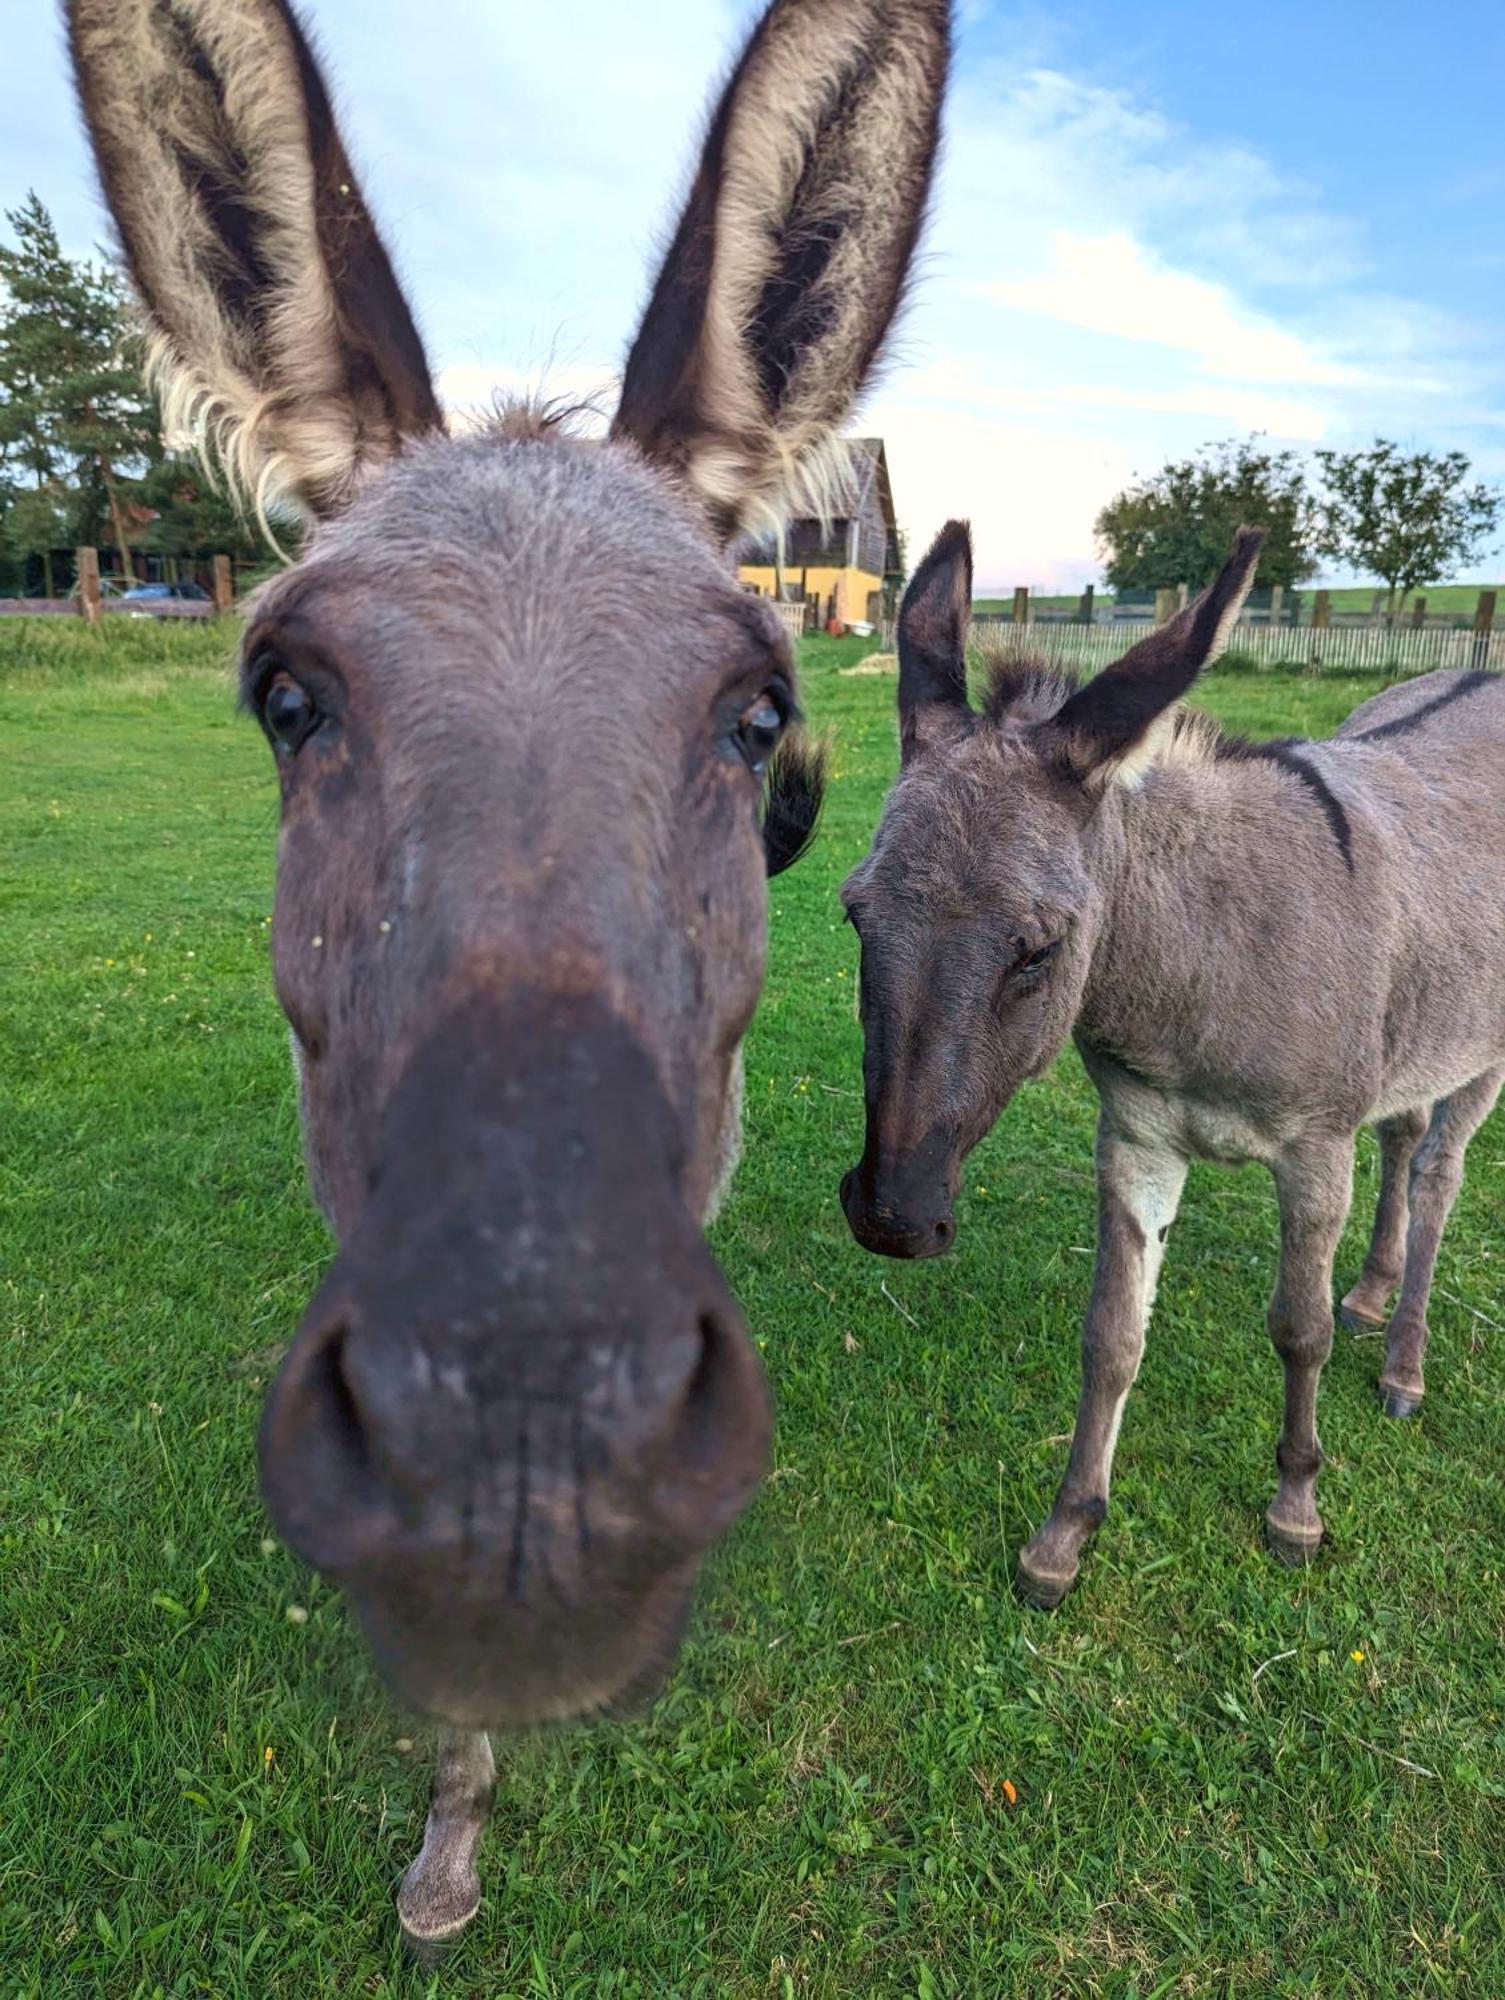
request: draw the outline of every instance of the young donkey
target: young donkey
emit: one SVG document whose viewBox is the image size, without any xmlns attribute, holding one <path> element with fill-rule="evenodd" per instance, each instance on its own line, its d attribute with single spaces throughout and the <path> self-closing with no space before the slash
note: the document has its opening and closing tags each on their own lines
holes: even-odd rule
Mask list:
<svg viewBox="0 0 1505 2000">
<path fill-rule="evenodd" d="M 1390 1415 L 1411 1415 L 1422 1401 L 1427 1302 L 1442 1228 L 1461 1182 L 1465 1144 L 1498 1097 L 1505 1065 L 1505 681 L 1484 673 L 1440 673 L 1389 690 L 1357 709 L 1330 742 L 1241 743 L 1177 703 L 1223 644 L 1253 577 L 1261 536 L 1244 530 L 1223 573 L 1203 596 L 1084 687 L 1041 670 L 996 667 L 979 713 L 968 704 L 965 660 L 972 578 L 968 530 L 950 523 L 913 579 L 901 613 L 899 703 L 903 765 L 871 850 L 843 892 L 861 939 L 867 1123 L 865 1153 L 841 1191 L 852 1230 L 870 1250 L 913 1258 L 948 1248 L 961 1163 L 1025 1079 L 1041 1074 L 1073 1034 L 1099 1093 L 1097 1266 L 1084 1330 L 1082 1394 L 1068 1466 L 1050 1518 L 1020 1554 L 1019 1584 L 1031 1601 L 1054 1608 L 1075 1580 L 1084 1543 L 1104 1518 L 1119 1423 L 1140 1362 L 1163 1248 L 1191 1158 L 1265 1162 L 1274 1175 L 1281 1219 L 1281 1257 L 1268 1325 L 1286 1377 L 1278 1488 L 1267 1515 L 1271 1547 L 1287 1561 L 1308 1559 L 1318 1547 L 1316 1390 L 1332 1341 L 1331 1267 L 1349 1206 L 1356 1129 L 1377 1124 L 1384 1171 L 1372 1246 L 1345 1316 L 1377 1326 L 1403 1278 L 1380 1383 Z"/>
<path fill-rule="evenodd" d="M 513 410 L 489 434 L 447 438 L 418 333 L 356 185 L 317 66 L 285 0 L 69 0 L 77 84 L 106 194 L 149 322 L 168 411 L 203 424 L 244 495 L 290 494 L 315 522 L 303 560 L 256 598 L 242 652 L 243 692 L 275 751 L 283 801 L 275 923 L 275 984 L 293 1030 L 311 1175 L 340 1246 L 269 1396 L 260 1444 L 271 1516 L 294 1548 L 343 1584 L 395 1690 L 447 1726 L 427 1838 L 398 1898 L 405 1930 L 422 1944 L 456 1935 L 478 1904 L 474 1857 L 494 1774 L 485 1728 L 568 1717 L 652 1693 L 672 1660 L 700 1558 L 750 1499 L 766 1463 L 771 1415 L 757 1355 L 699 1228 L 737 1152 L 741 1040 L 763 978 L 766 865 L 791 860 L 813 816 L 814 773 L 776 749 L 794 712 L 794 665 L 773 610 L 738 590 L 725 552 L 808 476 L 867 376 L 902 293 L 929 187 L 949 45 L 949 0 L 773 0 L 734 70 L 630 355 L 609 439 L 588 444 L 537 411 Z"/>
</svg>

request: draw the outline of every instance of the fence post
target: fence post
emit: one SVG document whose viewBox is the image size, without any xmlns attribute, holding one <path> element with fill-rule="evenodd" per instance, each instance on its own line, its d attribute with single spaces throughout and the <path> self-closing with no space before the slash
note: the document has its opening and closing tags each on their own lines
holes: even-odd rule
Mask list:
<svg viewBox="0 0 1505 2000">
<path fill-rule="evenodd" d="M 1154 622 L 1157 627 L 1162 626 L 1170 620 L 1177 608 L 1177 593 L 1175 589 L 1163 588 L 1155 590 Z"/>
<path fill-rule="evenodd" d="M 1019 586 L 1014 590 L 1013 601 L 1012 623 L 1022 625 L 1029 623 L 1029 592 L 1027 586 Z"/>
<path fill-rule="evenodd" d="M 1326 589 L 1318 589 L 1314 596 L 1311 623 L 1312 635 L 1310 645 L 1309 664 L 1313 670 L 1320 670 L 1322 662 L 1321 656 L 1322 636 L 1329 630 L 1331 615 L 1331 592 Z"/>
<path fill-rule="evenodd" d="M 1187 583 L 1183 582 L 1176 586 L 1176 611 L 1184 610 L 1187 606 L 1189 599 L 1189 587 Z"/>
<path fill-rule="evenodd" d="M 1089 583 L 1081 593 L 1078 609 L 1078 623 L 1089 627 L 1094 623 L 1095 613 L 1095 586 Z"/>
<path fill-rule="evenodd" d="M 1495 589 L 1480 590 L 1476 611 L 1472 655 L 1472 664 L 1475 669 L 1487 666 L 1489 657 L 1497 597 Z"/>
<path fill-rule="evenodd" d="M 75 556 L 81 615 L 90 623 L 97 625 L 102 617 L 102 602 L 98 550 L 94 546 L 76 548 Z"/>
<path fill-rule="evenodd" d="M 1423 595 L 1419 595 L 1413 601 L 1411 620 L 1413 629 L 1419 631 L 1424 630 L 1427 598 Z"/>
<path fill-rule="evenodd" d="M 216 614 L 226 614 L 233 608 L 234 590 L 233 574 L 230 559 L 227 555 L 217 554 L 212 557 L 212 597 Z"/>
<path fill-rule="evenodd" d="M 1283 603 L 1283 586 L 1277 583 L 1271 586 L 1271 595 L 1269 615 L 1269 625 L 1272 630 L 1277 629 L 1281 623 Z"/>
</svg>

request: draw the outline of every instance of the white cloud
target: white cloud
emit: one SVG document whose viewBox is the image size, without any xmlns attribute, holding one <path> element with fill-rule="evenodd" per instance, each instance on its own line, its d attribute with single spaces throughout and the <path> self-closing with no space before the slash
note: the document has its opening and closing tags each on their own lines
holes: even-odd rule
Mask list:
<svg viewBox="0 0 1505 2000">
<path fill-rule="evenodd" d="M 1045 267 L 1039 274 L 996 282 L 985 287 L 988 295 L 1015 309 L 1043 314 L 1116 339 L 1157 345 L 1190 356 L 1199 368 L 1215 376 L 1255 383 L 1337 386 L 1354 381 L 1354 371 L 1322 355 L 1310 343 L 1267 318 L 1243 308 L 1226 287 L 1162 263 L 1125 231 L 1087 236 L 1059 229 L 1051 235 Z"/>
</svg>

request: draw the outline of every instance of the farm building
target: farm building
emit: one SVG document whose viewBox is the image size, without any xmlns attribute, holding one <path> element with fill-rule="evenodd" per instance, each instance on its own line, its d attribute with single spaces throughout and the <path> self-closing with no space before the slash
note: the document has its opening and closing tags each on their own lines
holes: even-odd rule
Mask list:
<svg viewBox="0 0 1505 2000">
<path fill-rule="evenodd" d="M 783 538 L 782 593 L 785 600 L 812 604 L 815 623 L 877 623 L 885 610 L 894 608 L 903 582 L 903 562 L 883 441 L 874 437 L 850 440 L 852 477 L 845 503 L 847 512 L 826 522 L 811 516 L 788 522 Z M 742 583 L 762 596 L 780 595 L 779 550 L 772 539 L 746 552 L 737 572 Z"/>
</svg>

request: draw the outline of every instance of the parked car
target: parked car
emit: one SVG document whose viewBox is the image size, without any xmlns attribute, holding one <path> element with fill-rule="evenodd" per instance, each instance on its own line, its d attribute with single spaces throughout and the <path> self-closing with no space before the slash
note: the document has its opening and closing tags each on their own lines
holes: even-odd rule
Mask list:
<svg viewBox="0 0 1505 2000">
<path fill-rule="evenodd" d="M 207 604 L 211 602 L 209 593 L 196 583 L 181 583 L 156 582 L 136 585 L 125 591 L 119 603 L 127 615 L 142 617 L 176 615 L 167 607 L 186 602 Z"/>
</svg>

